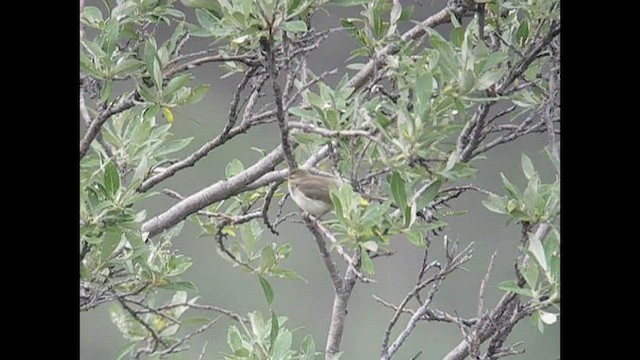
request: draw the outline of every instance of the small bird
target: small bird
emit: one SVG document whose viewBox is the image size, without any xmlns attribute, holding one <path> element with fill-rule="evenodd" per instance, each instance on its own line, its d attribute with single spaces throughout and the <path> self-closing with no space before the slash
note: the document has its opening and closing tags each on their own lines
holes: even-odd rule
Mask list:
<svg viewBox="0 0 640 360">
<path fill-rule="evenodd" d="M 288 186 L 289 192 L 293 200 L 302 210 L 315 216 L 320 217 L 333 209 L 333 204 L 330 197 L 330 188 L 339 188 L 340 184 L 338 179 L 310 174 L 307 170 L 299 169 L 295 169 L 288 175 Z"/>
</svg>

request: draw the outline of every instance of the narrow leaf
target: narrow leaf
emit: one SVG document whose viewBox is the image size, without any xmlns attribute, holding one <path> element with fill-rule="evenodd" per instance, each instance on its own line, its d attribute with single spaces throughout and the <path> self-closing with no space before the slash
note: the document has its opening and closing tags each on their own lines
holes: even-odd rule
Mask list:
<svg viewBox="0 0 640 360">
<path fill-rule="evenodd" d="M 373 275 L 374 273 L 374 267 L 373 263 L 371 259 L 366 251 L 362 251 L 361 254 L 362 270 L 368 275 Z"/>
<path fill-rule="evenodd" d="M 531 160 L 526 154 L 522 153 L 521 156 L 521 163 L 524 175 L 529 180 L 534 173 L 536 172 L 532 162 Z"/>
<path fill-rule="evenodd" d="M 546 272 L 548 271 L 548 266 L 546 260 L 545 252 L 540 239 L 533 233 L 529 233 L 529 245 L 528 249 L 534 257 L 542 269 Z"/>
<path fill-rule="evenodd" d="M 268 281 L 263 277 L 259 275 L 259 280 L 266 298 L 268 305 L 271 305 L 274 296 L 272 288 Z"/>
<path fill-rule="evenodd" d="M 120 180 L 119 173 L 115 164 L 111 161 L 105 166 L 104 180 L 104 184 L 105 188 L 109 194 L 113 196 L 119 190 L 120 186 Z"/>
<path fill-rule="evenodd" d="M 407 197 L 406 193 L 405 182 L 398 172 L 392 172 L 390 180 L 390 185 L 393 197 L 396 204 L 399 208 L 404 209 L 407 205 Z"/>
<path fill-rule="evenodd" d="M 271 353 L 273 353 L 275 345 L 276 340 L 278 336 L 279 330 L 279 326 L 277 317 L 274 311 L 272 309 L 271 311 L 271 321 L 270 342 L 270 349 Z"/>
<path fill-rule="evenodd" d="M 282 28 L 288 32 L 295 33 L 303 32 L 307 32 L 308 30 L 305 22 L 301 20 L 294 20 L 292 21 L 288 21 L 282 24 Z"/>
</svg>

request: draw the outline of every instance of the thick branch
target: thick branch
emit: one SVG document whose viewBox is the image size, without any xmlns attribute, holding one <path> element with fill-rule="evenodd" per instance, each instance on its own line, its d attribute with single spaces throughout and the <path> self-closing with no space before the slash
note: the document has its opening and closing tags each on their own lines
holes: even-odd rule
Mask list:
<svg viewBox="0 0 640 360">
<path fill-rule="evenodd" d="M 379 142 L 370 132 L 363 130 L 330 130 L 325 128 L 319 127 L 309 123 L 292 122 L 288 124 L 290 128 L 298 129 L 306 133 L 312 133 L 331 138 L 336 137 L 365 137 L 372 140 L 372 141 Z"/>
<path fill-rule="evenodd" d="M 234 95 L 230 109 L 227 123 L 221 133 L 184 159 L 173 164 L 163 171 L 152 176 L 144 181 L 137 190 L 140 192 L 146 192 L 154 186 L 172 176 L 181 170 L 195 165 L 195 163 L 204 157 L 212 150 L 222 145 L 239 134 L 246 132 L 254 123 L 247 121 L 243 121 L 239 126 L 234 126 L 237 119 L 237 108 L 240 98 L 240 94 L 255 71 L 250 69 L 245 75 L 239 84 Z M 254 90 L 259 92 L 259 87 Z"/>
<path fill-rule="evenodd" d="M 337 359 L 340 352 L 340 347 L 347 314 L 347 307 L 349 299 L 356 282 L 357 277 L 354 272 L 355 268 L 350 266 L 347 270 L 344 278 L 342 290 L 335 292 L 330 326 L 327 338 L 327 342 L 325 350 L 326 353 L 325 358 L 328 360 L 332 360 Z M 360 259 L 359 254 L 355 255 L 358 263 Z"/>
<path fill-rule="evenodd" d="M 152 237 L 184 220 L 187 216 L 209 205 L 240 193 L 247 190 L 245 187 L 261 177 L 276 166 L 283 160 L 284 154 L 281 146 L 279 146 L 265 157 L 241 173 L 229 179 L 222 180 L 206 188 L 201 190 L 179 202 L 163 213 L 149 220 L 143 224 L 141 228 L 143 233 L 148 233 L 148 237 Z"/>
</svg>

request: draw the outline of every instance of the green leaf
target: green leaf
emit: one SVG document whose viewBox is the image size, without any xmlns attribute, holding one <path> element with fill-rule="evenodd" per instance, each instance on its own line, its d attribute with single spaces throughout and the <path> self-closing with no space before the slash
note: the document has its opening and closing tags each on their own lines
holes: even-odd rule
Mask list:
<svg viewBox="0 0 640 360">
<path fill-rule="evenodd" d="M 271 360 L 282 360 L 289 359 L 288 353 L 291 347 L 292 339 L 292 335 L 290 331 L 283 329 L 278 335 L 275 341 L 273 349 L 273 355 Z"/>
<path fill-rule="evenodd" d="M 407 205 L 407 197 L 405 185 L 405 181 L 398 172 L 394 171 L 391 175 L 389 182 L 390 184 L 392 195 L 394 199 L 395 203 L 400 209 L 404 209 Z"/>
<path fill-rule="evenodd" d="M 537 327 L 538 331 L 542 334 L 544 333 L 544 323 L 541 321 L 540 316 L 540 311 L 535 311 L 531 316 L 531 320 L 533 325 Z"/>
<path fill-rule="evenodd" d="M 394 3 L 390 12 L 390 19 L 389 21 L 391 25 L 396 24 L 399 19 L 400 19 L 402 12 L 402 6 L 400 2 L 399 1 Z"/>
<path fill-rule="evenodd" d="M 521 165 L 525 176 L 528 180 L 536 173 L 535 169 L 531 160 L 526 154 L 522 153 L 521 156 Z"/>
<path fill-rule="evenodd" d="M 135 70 L 139 69 L 143 64 L 140 60 L 127 58 L 117 62 L 113 69 L 112 68 L 112 73 L 114 76 L 118 75 L 123 76 L 128 74 Z"/>
<path fill-rule="evenodd" d="M 303 119 L 318 119 L 317 113 L 309 110 L 306 110 L 299 107 L 293 107 L 288 110 L 290 114 L 297 116 L 298 116 Z"/>
<path fill-rule="evenodd" d="M 230 178 L 244 171 L 244 167 L 242 163 L 238 159 L 234 159 L 226 166 L 225 170 L 226 178 Z"/>
<path fill-rule="evenodd" d="M 86 47 L 86 51 L 87 51 L 91 54 L 93 58 L 103 58 L 107 56 L 105 52 L 102 49 L 96 42 L 92 41 L 83 41 L 82 44 Z"/>
<path fill-rule="evenodd" d="M 210 86 L 209 84 L 201 84 L 191 90 L 190 94 L 187 100 L 188 105 L 189 104 L 195 104 L 201 101 L 207 94 L 209 90 Z"/>
<path fill-rule="evenodd" d="M 269 270 L 269 274 L 272 276 L 281 278 L 296 279 L 301 280 L 306 283 L 308 283 L 308 281 L 304 278 L 295 272 L 291 270 L 283 268 L 274 267 Z"/>
<path fill-rule="evenodd" d="M 485 58 L 484 63 L 481 70 L 479 71 L 484 71 L 492 69 L 503 62 L 504 61 L 508 58 L 507 54 L 503 52 L 495 52 L 490 54 Z"/>
<path fill-rule="evenodd" d="M 461 94 L 467 94 L 471 91 L 472 91 L 476 81 L 475 75 L 474 75 L 473 71 L 469 70 L 465 70 L 461 72 L 460 73 L 458 79 Z"/>
<path fill-rule="evenodd" d="M 520 288 L 514 280 L 508 280 L 503 282 L 498 285 L 498 288 L 504 291 L 511 292 L 521 295 L 529 297 L 533 297 L 533 293 L 532 293 L 531 289 Z"/>
<path fill-rule="evenodd" d="M 344 222 L 345 218 L 344 215 L 344 211 L 340 199 L 339 195 L 335 192 L 330 192 L 330 196 L 333 204 L 334 206 L 334 210 L 338 219 Z"/>
<path fill-rule="evenodd" d="M 448 158 L 444 171 L 450 171 L 455 166 L 459 159 L 458 156 L 457 151 L 452 151 Z"/>
<path fill-rule="evenodd" d="M 172 282 L 165 284 L 159 287 L 167 290 L 178 291 L 189 291 L 195 293 L 199 292 L 197 287 L 194 283 L 186 281 L 175 281 L 177 282 Z"/>
<path fill-rule="evenodd" d="M 261 256 L 261 264 L 260 268 L 262 271 L 266 271 L 270 269 L 276 262 L 275 254 L 271 245 L 267 245 L 262 249 Z"/>
<path fill-rule="evenodd" d="M 370 276 L 374 274 L 374 265 L 371 259 L 366 251 L 362 251 L 361 253 L 361 257 L 362 269 L 365 273 L 366 274 Z"/>
<path fill-rule="evenodd" d="M 110 19 L 107 23 L 105 29 L 103 33 L 102 44 L 102 49 L 105 49 L 106 54 L 111 55 L 115 50 L 116 46 L 118 42 L 119 30 L 119 25 L 118 21 L 114 19 Z"/>
<path fill-rule="evenodd" d="M 525 279 L 526 282 L 531 289 L 536 289 L 537 281 L 538 283 L 539 273 L 539 269 L 537 265 L 532 263 L 527 264 L 527 266 L 523 267 L 522 268 L 522 274 Z"/>
<path fill-rule="evenodd" d="M 185 147 L 192 141 L 194 137 L 190 137 L 188 138 L 172 140 L 168 142 L 158 149 L 155 156 L 165 156 L 183 149 Z"/>
<path fill-rule="evenodd" d="M 377 242 L 373 241 L 367 241 L 360 244 L 360 246 L 364 249 L 365 249 L 369 250 L 373 252 L 377 252 L 378 248 L 378 246 Z"/>
<path fill-rule="evenodd" d="M 282 28 L 288 32 L 292 33 L 307 32 L 308 30 L 305 22 L 301 20 L 292 20 L 294 21 L 289 21 L 285 22 L 282 24 Z"/>
<path fill-rule="evenodd" d="M 113 161 L 109 161 L 105 167 L 104 180 L 103 179 L 106 192 L 112 196 L 116 194 L 120 187 L 120 178 L 119 173 L 116 166 Z"/>
<path fill-rule="evenodd" d="M 97 24 L 103 21 L 103 17 L 102 13 L 100 9 L 94 6 L 85 6 L 83 10 L 83 17 L 91 24 Z"/>
<path fill-rule="evenodd" d="M 413 203 L 413 204 L 405 206 L 404 209 L 403 213 L 404 219 L 404 224 L 405 228 L 409 228 L 414 224 L 416 217 L 415 213 L 416 215 L 415 203 Z"/>
<path fill-rule="evenodd" d="M 418 199 L 416 208 L 420 210 L 425 208 L 427 206 L 434 200 L 438 193 L 441 186 L 444 182 L 440 179 L 433 181 L 421 195 Z"/>
<path fill-rule="evenodd" d="M 415 231 L 411 231 L 406 234 L 407 238 L 409 242 L 416 246 L 421 247 L 425 246 L 424 235 L 420 232 Z"/>
<path fill-rule="evenodd" d="M 116 354 L 116 360 L 120 360 L 125 359 L 126 356 L 127 360 L 130 357 L 127 357 L 135 347 L 137 343 L 137 342 L 134 341 L 120 348 Z"/>
<path fill-rule="evenodd" d="M 209 31 L 213 31 L 217 26 L 219 21 L 210 11 L 199 9 L 195 10 L 197 20 L 200 25 L 203 28 Z"/>
<path fill-rule="evenodd" d="M 527 210 L 528 214 L 533 214 L 536 208 L 536 204 L 537 204 L 540 197 L 538 193 L 539 184 L 540 180 L 537 174 L 534 174 L 529 180 L 526 188 L 523 194 L 523 201 Z"/>
<path fill-rule="evenodd" d="M 416 108 L 418 117 L 422 117 L 424 113 L 430 106 L 431 102 L 431 98 L 433 90 L 433 77 L 428 73 L 424 73 L 416 79 L 415 87 L 417 101 Z"/>
<path fill-rule="evenodd" d="M 512 199 L 521 200 L 521 196 L 517 188 L 507 179 L 505 175 L 502 172 L 500 173 L 505 189 Z"/>
<path fill-rule="evenodd" d="M 506 215 L 509 213 L 505 211 L 506 204 L 503 198 L 495 194 L 490 194 L 488 199 L 482 201 L 483 206 L 490 211 L 499 214 Z"/>
<path fill-rule="evenodd" d="M 460 47 L 461 47 L 462 43 L 463 43 L 465 31 L 463 27 L 457 27 L 453 29 L 451 36 L 452 42 L 455 46 Z"/>
<path fill-rule="evenodd" d="M 271 304 L 273 300 L 274 294 L 270 284 L 269 283 L 266 279 L 261 276 L 258 276 L 261 285 L 267 301 L 268 305 L 272 305 Z"/>
<path fill-rule="evenodd" d="M 523 18 L 517 30 L 515 39 L 517 44 L 521 46 L 524 46 L 528 37 L 529 33 L 529 26 L 528 22 L 526 18 Z"/>
<path fill-rule="evenodd" d="M 188 7 L 198 8 L 202 8 L 212 10 L 216 13 L 220 13 L 221 11 L 221 7 L 217 0 L 181 0 L 181 3 Z"/>
<path fill-rule="evenodd" d="M 487 71 L 477 78 L 475 82 L 474 88 L 477 90 L 485 90 L 489 88 L 497 82 L 499 81 L 502 75 L 501 71 Z"/>
<path fill-rule="evenodd" d="M 312 92 L 308 92 L 307 94 L 306 92 L 306 97 L 309 103 L 314 107 L 316 111 L 319 115 L 324 116 L 324 102 L 322 98 L 317 94 Z"/>
<path fill-rule="evenodd" d="M 121 230 L 117 228 L 110 228 L 105 231 L 103 236 L 104 238 L 100 245 L 100 259 L 102 263 L 106 262 L 116 249 L 122 238 L 123 234 Z"/>
<path fill-rule="evenodd" d="M 279 326 L 277 317 L 274 311 L 272 309 L 271 311 L 271 321 L 270 342 L 270 353 L 274 353 L 275 342 L 277 339 L 280 327 Z"/>
<path fill-rule="evenodd" d="M 255 311 L 248 314 L 249 321 L 251 326 L 251 330 L 255 337 L 260 339 L 264 338 L 267 334 L 267 330 L 261 313 Z"/>
<path fill-rule="evenodd" d="M 169 229 L 164 231 L 161 236 L 163 239 L 170 240 L 174 238 L 179 235 L 184 225 L 184 221 L 181 221 L 176 225 Z"/>
<path fill-rule="evenodd" d="M 369 2 L 369 0 L 329 0 L 328 3 L 331 4 L 339 6 L 348 6 L 363 5 Z"/>
<path fill-rule="evenodd" d="M 103 102 L 107 102 L 111 94 L 113 86 L 113 82 L 112 80 L 109 80 L 105 81 L 104 86 L 101 90 L 100 93 L 100 100 Z"/>
<path fill-rule="evenodd" d="M 239 350 L 243 349 L 241 333 L 238 330 L 235 325 L 231 325 L 228 331 L 227 338 L 227 342 L 230 348 L 235 352 Z"/>
<path fill-rule="evenodd" d="M 157 89 L 160 89 L 162 86 L 163 76 L 160 63 L 158 59 L 154 57 L 152 68 L 153 81 Z"/>
<path fill-rule="evenodd" d="M 548 271 L 548 267 L 545 252 L 541 240 L 533 233 L 528 233 L 529 242 L 528 251 L 532 254 L 542 269 L 546 272 Z"/>
<path fill-rule="evenodd" d="M 315 343 L 312 336 L 308 334 L 307 334 L 301 343 L 300 348 L 301 356 L 300 360 L 315 360 L 315 351 L 316 353 Z"/>
<path fill-rule="evenodd" d="M 559 175 L 560 171 L 560 166 L 559 159 L 556 158 L 552 153 L 551 149 L 549 145 L 546 145 L 544 149 L 547 156 L 551 162 L 554 167 L 555 170 Z"/>
<path fill-rule="evenodd" d="M 192 80 L 193 76 L 190 74 L 183 74 L 175 77 L 171 79 L 165 88 L 164 88 L 163 93 L 166 97 L 174 93 L 179 89 L 185 86 Z"/>
</svg>

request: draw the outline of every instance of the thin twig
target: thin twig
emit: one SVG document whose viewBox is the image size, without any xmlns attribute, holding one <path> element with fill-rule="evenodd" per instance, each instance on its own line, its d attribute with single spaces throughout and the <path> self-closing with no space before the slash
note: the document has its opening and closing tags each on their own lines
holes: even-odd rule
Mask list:
<svg viewBox="0 0 640 360">
<path fill-rule="evenodd" d="M 367 283 L 371 283 L 376 281 L 364 276 L 359 270 L 356 266 L 355 262 L 344 250 L 337 240 L 330 231 L 323 226 L 321 222 L 316 220 L 315 224 L 325 237 L 330 240 L 333 245 L 336 249 L 336 251 L 345 261 L 349 267 L 353 267 L 353 270 L 355 274 L 362 282 Z"/>
<path fill-rule="evenodd" d="M 496 250 L 492 255 L 490 259 L 487 271 L 484 277 L 481 282 L 480 287 L 478 299 L 479 299 L 478 304 L 477 318 L 482 318 L 483 314 L 484 302 L 484 296 L 486 285 L 488 281 L 491 270 L 493 266 L 496 255 L 498 254 Z"/>
<path fill-rule="evenodd" d="M 203 346 L 202 350 L 198 358 L 198 360 L 203 360 L 204 358 L 204 357 L 208 343 L 208 341 L 205 341 L 204 345 Z"/>
<path fill-rule="evenodd" d="M 133 96 L 130 96 L 129 99 L 122 101 L 117 105 L 110 106 L 110 107 L 103 111 L 92 121 L 80 143 L 79 149 L 80 161 L 85 155 L 90 146 L 91 142 L 95 139 L 104 123 L 112 116 L 122 112 L 134 106 Z"/>
<path fill-rule="evenodd" d="M 215 55 L 213 56 L 207 56 L 189 61 L 189 62 L 176 66 L 165 71 L 164 76 L 166 78 L 170 78 L 176 74 L 181 72 L 195 68 L 195 67 L 206 63 L 215 62 L 226 62 L 231 61 L 240 62 L 252 67 L 260 64 L 254 59 L 252 55 L 245 55 L 227 56 Z"/>
<path fill-rule="evenodd" d="M 172 353 L 178 352 L 178 348 L 179 350 L 180 352 L 189 348 L 179 348 L 182 345 L 194 336 L 199 334 L 205 331 L 218 321 L 221 317 L 216 317 L 210 321 L 206 324 L 184 336 L 177 342 L 165 350 L 160 352 L 158 355 L 163 356 Z"/>
<path fill-rule="evenodd" d="M 268 212 L 271 201 L 277 189 L 279 184 L 273 184 L 270 188 L 265 197 L 263 205 L 261 209 L 261 216 L 265 225 L 274 235 L 279 236 L 279 233 L 275 230 L 274 226 L 270 222 L 268 216 Z"/>
<path fill-rule="evenodd" d="M 136 311 L 127 305 L 125 301 L 122 297 L 118 296 L 116 298 L 122 307 L 139 323 L 150 333 L 155 341 L 154 343 L 153 352 L 156 349 L 158 344 L 161 344 L 166 347 L 168 346 L 166 342 L 162 339 L 160 337 L 153 328 L 142 319 L 141 319 Z"/>
<path fill-rule="evenodd" d="M 275 56 L 274 41 L 273 27 L 270 25 L 269 32 L 269 37 L 268 44 L 262 46 L 266 47 L 268 59 L 268 68 L 273 91 L 276 108 L 276 116 L 280 130 L 282 148 L 288 165 L 289 169 L 297 169 L 297 164 L 293 152 L 289 138 L 289 130 L 287 113 L 285 112 L 283 103 L 282 92 L 277 80 L 278 78 L 278 74 Z"/>
</svg>

